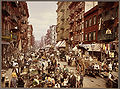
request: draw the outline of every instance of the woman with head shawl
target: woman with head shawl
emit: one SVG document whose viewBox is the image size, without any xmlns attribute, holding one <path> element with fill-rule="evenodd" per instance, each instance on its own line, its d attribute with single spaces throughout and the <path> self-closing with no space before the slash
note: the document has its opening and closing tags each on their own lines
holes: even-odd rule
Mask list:
<svg viewBox="0 0 120 89">
<path fill-rule="evenodd" d="M 13 72 L 12 75 L 11 83 L 11 87 L 12 87 L 16 88 L 17 86 L 17 76 L 15 72 Z"/>
</svg>

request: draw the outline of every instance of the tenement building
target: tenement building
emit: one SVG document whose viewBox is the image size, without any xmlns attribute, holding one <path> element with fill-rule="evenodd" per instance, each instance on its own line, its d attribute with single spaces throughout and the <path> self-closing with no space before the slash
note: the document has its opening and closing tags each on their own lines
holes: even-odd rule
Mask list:
<svg viewBox="0 0 120 89">
<path fill-rule="evenodd" d="M 24 52 L 27 51 L 28 38 L 27 37 L 28 21 L 29 14 L 28 12 L 27 3 L 24 1 L 2 1 L 2 62 L 3 64 L 5 63 L 10 64 L 6 62 L 10 61 L 8 62 L 10 62 L 15 55 L 20 52 Z M 5 66 L 10 66 L 8 65 L 4 65 Z"/>
</svg>

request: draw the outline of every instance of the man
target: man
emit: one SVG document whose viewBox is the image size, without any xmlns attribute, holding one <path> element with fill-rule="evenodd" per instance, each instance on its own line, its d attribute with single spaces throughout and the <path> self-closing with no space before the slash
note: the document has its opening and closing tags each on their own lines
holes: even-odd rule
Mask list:
<svg viewBox="0 0 120 89">
<path fill-rule="evenodd" d="M 25 84 L 22 78 L 23 77 L 19 77 L 17 83 L 18 83 L 17 86 L 19 88 L 24 88 L 24 84 Z"/>
<path fill-rule="evenodd" d="M 58 65 L 56 69 L 57 71 L 58 69 L 60 74 L 61 72 L 61 68 L 59 62 Z"/>
<path fill-rule="evenodd" d="M 48 57 L 48 64 L 51 64 L 51 61 Z"/>
<path fill-rule="evenodd" d="M 94 68 L 95 72 L 99 73 L 99 65 L 96 63 L 94 66 Z"/>
<path fill-rule="evenodd" d="M 49 74 L 51 70 L 50 71 L 51 66 L 49 62 L 48 63 L 48 67 L 47 65 L 46 69 L 46 71 L 47 69 Z"/>
<path fill-rule="evenodd" d="M 112 63 L 110 61 L 110 64 L 108 66 L 110 71 L 112 71 Z"/>
<path fill-rule="evenodd" d="M 71 59 L 69 56 L 68 61 L 68 65 L 70 65 Z"/>
<path fill-rule="evenodd" d="M 70 84 L 70 88 L 76 88 L 76 78 L 73 72 L 72 71 L 72 76 L 71 74 L 69 82 Z"/>
<path fill-rule="evenodd" d="M 16 88 L 17 86 L 17 79 L 18 81 L 16 73 L 14 71 L 12 74 L 11 84 L 11 88 L 12 87 Z"/>
<path fill-rule="evenodd" d="M 69 56 L 67 53 L 66 58 L 66 62 L 68 62 Z"/>
<path fill-rule="evenodd" d="M 83 76 L 80 72 L 80 87 L 83 87 Z"/>
<path fill-rule="evenodd" d="M 55 88 L 60 88 L 60 85 L 58 81 L 57 81 L 55 85 Z"/>
<path fill-rule="evenodd" d="M 66 65 L 64 65 L 63 72 L 64 74 L 64 72 L 68 72 L 68 67 L 67 69 Z"/>
</svg>

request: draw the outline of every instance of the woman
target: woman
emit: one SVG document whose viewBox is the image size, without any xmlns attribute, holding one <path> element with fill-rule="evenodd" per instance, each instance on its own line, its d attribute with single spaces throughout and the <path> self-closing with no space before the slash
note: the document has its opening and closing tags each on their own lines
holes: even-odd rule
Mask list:
<svg viewBox="0 0 120 89">
<path fill-rule="evenodd" d="M 17 76 L 15 72 L 13 72 L 12 75 L 11 83 L 11 87 L 16 88 L 17 86 Z"/>
<path fill-rule="evenodd" d="M 22 78 L 20 77 L 19 76 L 17 83 L 18 83 L 17 87 L 19 88 L 21 88 L 19 87 L 24 88 L 24 84 L 25 84 Z"/>
</svg>

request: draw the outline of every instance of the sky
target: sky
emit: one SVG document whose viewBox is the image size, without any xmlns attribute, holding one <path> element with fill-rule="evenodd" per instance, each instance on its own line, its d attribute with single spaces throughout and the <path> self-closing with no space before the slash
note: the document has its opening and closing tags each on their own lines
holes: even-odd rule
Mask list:
<svg viewBox="0 0 120 89">
<path fill-rule="evenodd" d="M 57 2 L 55 1 L 27 1 L 28 8 L 29 14 L 29 19 L 28 17 L 29 24 L 32 24 L 33 28 L 33 35 L 35 36 L 35 40 L 39 41 L 43 35 L 44 37 L 47 32 L 47 29 L 49 29 L 49 26 L 54 25 L 58 24 L 57 23 L 57 12 L 56 14 L 57 6 Z"/>
</svg>

